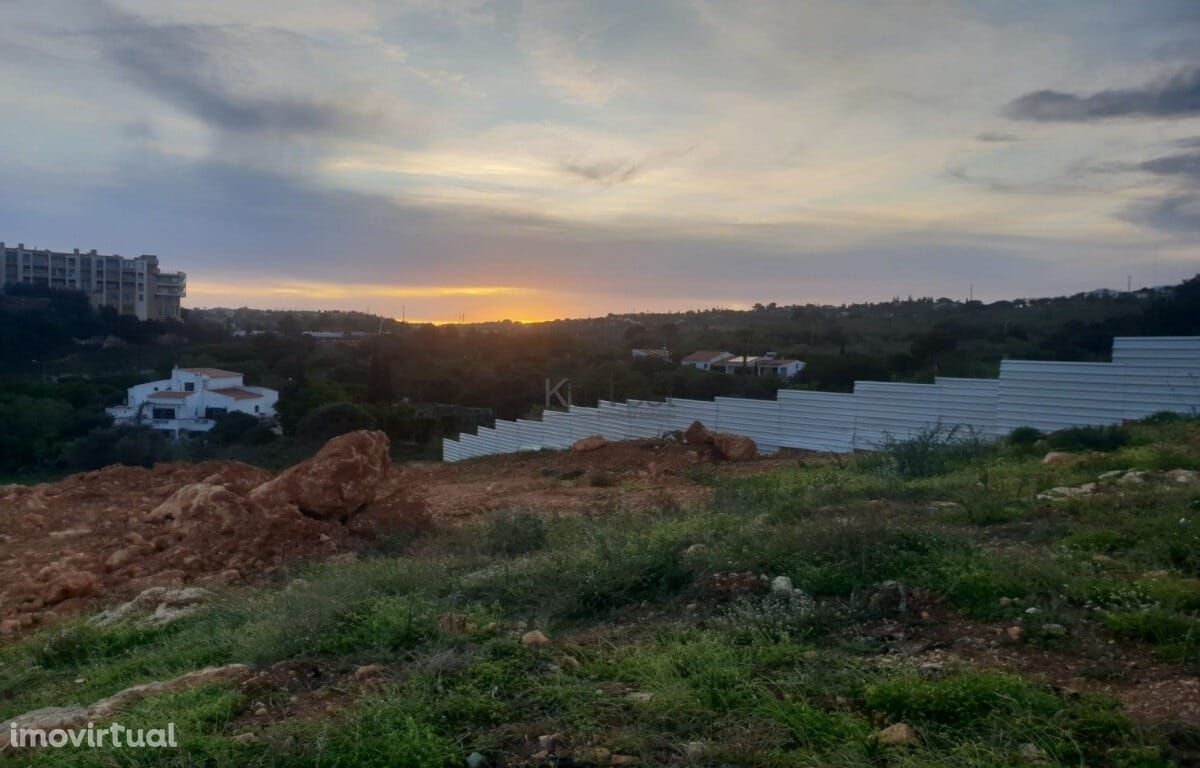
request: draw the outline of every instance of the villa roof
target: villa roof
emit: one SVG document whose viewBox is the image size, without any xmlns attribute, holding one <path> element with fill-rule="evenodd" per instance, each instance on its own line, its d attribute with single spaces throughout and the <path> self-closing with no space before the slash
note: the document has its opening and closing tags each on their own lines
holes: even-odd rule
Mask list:
<svg viewBox="0 0 1200 768">
<path fill-rule="evenodd" d="M 713 350 L 698 350 L 685 357 L 682 362 L 712 362 L 725 357 L 731 357 L 730 353 Z"/>
<path fill-rule="evenodd" d="M 170 400 L 183 400 L 193 395 L 195 393 L 183 391 L 166 391 L 152 392 L 147 399 Z"/>
<path fill-rule="evenodd" d="M 213 378 L 224 378 L 241 376 L 241 373 L 208 367 L 199 367 L 197 368 L 182 368 L 178 370 L 198 375 Z"/>
<path fill-rule="evenodd" d="M 262 394 L 238 387 L 209 390 L 211 394 L 223 395 L 235 400 L 244 400 L 261 398 Z"/>
</svg>

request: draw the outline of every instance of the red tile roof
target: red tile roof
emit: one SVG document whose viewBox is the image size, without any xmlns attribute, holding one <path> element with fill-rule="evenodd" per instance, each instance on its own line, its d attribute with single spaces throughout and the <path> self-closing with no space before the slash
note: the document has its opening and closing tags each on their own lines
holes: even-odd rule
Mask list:
<svg viewBox="0 0 1200 768">
<path fill-rule="evenodd" d="M 237 387 L 209 390 L 210 393 L 226 396 L 236 400 L 245 400 L 262 398 L 261 394 Z"/>
</svg>

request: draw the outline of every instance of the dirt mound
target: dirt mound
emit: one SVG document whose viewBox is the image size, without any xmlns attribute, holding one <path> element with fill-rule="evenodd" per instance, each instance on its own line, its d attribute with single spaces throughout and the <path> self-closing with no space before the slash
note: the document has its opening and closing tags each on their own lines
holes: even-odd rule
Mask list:
<svg viewBox="0 0 1200 768">
<path fill-rule="evenodd" d="M 366 523 L 350 520 L 349 526 L 340 522 L 373 500 L 390 467 L 385 435 L 359 431 L 331 440 L 315 457 L 275 477 L 260 469 L 235 462 L 159 465 L 151 469 L 116 466 L 72 476 L 51 485 L 0 487 L 0 628 L 0 634 L 12 634 L 154 586 L 231 583 L 269 576 L 287 560 L 326 557 L 353 546 L 354 531 L 367 527 L 388 531 L 392 516 L 420 504 L 410 500 L 399 510 L 394 502 L 400 488 L 389 489 L 389 504 L 372 510 Z"/>
<path fill-rule="evenodd" d="M 522 509 L 548 514 L 600 514 L 621 506 L 646 507 L 704 502 L 712 490 L 690 470 L 712 462 L 712 446 L 691 447 L 669 438 L 607 443 L 588 452 L 527 453 L 456 463 L 390 465 L 383 433 L 356 432 L 333 439 L 315 457 L 274 477 L 258 468 L 234 462 L 159 465 L 151 469 L 114 466 L 38 486 L 0 486 L 0 634 L 11 634 L 52 622 L 57 618 L 128 600 L 150 587 L 209 586 L 270 578 L 287 561 L 326 558 L 349 549 L 399 545 L 436 525 L 469 521 L 498 509 Z M 714 466 L 713 471 L 735 473 L 764 468 L 763 463 L 794 463 L 794 457 Z"/>
</svg>

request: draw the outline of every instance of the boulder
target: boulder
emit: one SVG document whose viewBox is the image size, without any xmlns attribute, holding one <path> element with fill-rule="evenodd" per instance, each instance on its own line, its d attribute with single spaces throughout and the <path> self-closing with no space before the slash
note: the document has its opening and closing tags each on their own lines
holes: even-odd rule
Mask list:
<svg viewBox="0 0 1200 768">
<path fill-rule="evenodd" d="M 164 523 L 181 538 L 189 538 L 195 535 L 206 537 L 216 534 L 228 535 L 234 532 L 240 522 L 253 515 L 262 514 L 257 504 L 241 497 L 224 486 L 206 483 L 192 483 L 184 486 L 146 515 L 145 521 L 151 523 Z"/>
<path fill-rule="evenodd" d="M 727 460 L 734 461 L 744 461 L 754 459 L 757 455 L 757 447 L 755 442 L 748 437 L 724 433 L 713 433 L 711 437 L 720 455 Z"/>
<path fill-rule="evenodd" d="M 389 440 L 384 432 L 360 430 L 333 438 L 312 458 L 288 469 L 278 476 L 251 491 L 249 498 L 270 507 L 279 503 L 293 504 L 305 514 L 321 520 L 343 520 L 375 499 L 378 486 L 385 479 L 390 465 Z"/>
<path fill-rule="evenodd" d="M 43 590 L 41 596 L 42 605 L 52 606 L 70 599 L 90 596 L 99 590 L 99 581 L 95 574 L 86 571 L 70 570 L 62 573 L 53 579 Z"/>
<path fill-rule="evenodd" d="M 1195 470 L 1181 469 L 1174 469 L 1165 473 L 1165 478 L 1172 483 L 1181 484 L 1190 484 L 1200 482 L 1200 473 Z"/>
<path fill-rule="evenodd" d="M 902 746 L 912 744 L 916 742 L 916 735 L 912 728 L 906 724 L 902 723 L 896 723 L 877 732 L 876 737 L 881 744 L 893 746 Z"/>
<path fill-rule="evenodd" d="M 602 436 L 597 434 L 584 437 L 574 442 L 571 446 L 571 451 L 576 452 L 588 452 L 597 450 L 603 447 L 607 444 L 607 440 Z"/>
<path fill-rule="evenodd" d="M 683 434 L 684 441 L 690 445 L 705 445 L 714 443 L 713 435 L 707 429 L 700 421 L 694 421 Z"/>
<path fill-rule="evenodd" d="M 533 648 L 539 648 L 548 646 L 551 642 L 545 634 L 538 630 L 532 630 L 523 635 L 520 642 L 524 647 Z"/>
</svg>

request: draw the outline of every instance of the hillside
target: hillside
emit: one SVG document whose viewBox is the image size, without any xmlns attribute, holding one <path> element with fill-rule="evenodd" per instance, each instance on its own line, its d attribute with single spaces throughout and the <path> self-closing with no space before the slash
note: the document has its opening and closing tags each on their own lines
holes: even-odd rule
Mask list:
<svg viewBox="0 0 1200 768">
<path fill-rule="evenodd" d="M 98 620 L 85 618 L 133 596 L 146 582 L 91 594 L 32 630 L 21 628 L 0 647 L 0 720 L 50 706 L 42 722 L 111 721 L 147 729 L 175 722 L 180 749 L 48 749 L 6 753 L 0 765 L 478 766 L 487 765 L 1187 765 L 1200 760 L 1200 520 L 1200 422 L 1165 418 L 1104 430 L 1074 430 L 1045 438 L 1023 433 L 1003 445 L 911 443 L 851 458 L 798 453 L 734 465 L 667 441 L 609 445 L 591 454 L 530 454 L 444 466 L 389 467 L 369 449 L 344 451 L 274 479 L 225 468 L 203 479 L 243 515 L 232 521 L 237 537 L 261 515 L 315 527 L 314 549 L 287 547 L 257 572 L 252 562 L 225 586 L 204 576 L 224 563 L 171 573 L 170 598 L 158 591 Z M 207 518 L 153 512 L 206 471 L 163 468 L 81 495 L 98 524 L 167 525 Z M 80 480 L 5 491 L 6 530 L 34 498 L 48 507 Z M 375 507 L 371 535 L 354 521 Z M 204 581 L 212 593 L 178 594 Z M 77 562 L 100 557 L 84 547 Z M 348 479 L 342 462 L 363 471 Z"/>
</svg>

